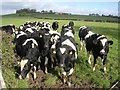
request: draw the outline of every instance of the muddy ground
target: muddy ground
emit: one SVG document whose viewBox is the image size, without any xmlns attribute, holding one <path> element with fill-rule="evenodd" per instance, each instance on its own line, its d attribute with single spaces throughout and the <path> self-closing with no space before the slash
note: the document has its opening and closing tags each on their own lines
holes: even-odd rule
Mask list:
<svg viewBox="0 0 120 90">
<path fill-rule="evenodd" d="M 32 74 L 30 74 L 30 78 L 28 82 L 30 88 L 95 88 L 95 85 L 89 85 L 91 84 L 86 81 L 80 81 L 77 83 L 72 84 L 74 83 L 72 83 L 71 87 L 67 87 L 69 86 L 67 84 L 63 84 L 61 79 L 58 77 L 56 81 L 56 84 L 54 85 L 47 85 L 43 82 L 50 76 L 51 76 L 51 73 L 46 74 L 45 75 L 43 71 L 39 70 L 38 72 L 37 70 L 37 77 L 34 81 L 32 78 Z M 73 80 L 77 79 L 77 77 L 75 78 L 76 77 L 71 77 L 75 79 Z"/>
</svg>

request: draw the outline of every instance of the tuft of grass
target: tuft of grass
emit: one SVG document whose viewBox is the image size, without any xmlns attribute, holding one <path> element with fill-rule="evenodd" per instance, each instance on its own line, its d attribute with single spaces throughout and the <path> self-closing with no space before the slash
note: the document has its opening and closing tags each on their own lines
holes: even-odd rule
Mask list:
<svg viewBox="0 0 120 90">
<path fill-rule="evenodd" d="M 55 85 L 56 83 L 57 77 L 55 76 L 49 76 L 44 82 L 45 86 L 50 86 L 48 87 Z"/>
<path fill-rule="evenodd" d="M 28 86 L 26 78 L 25 80 L 19 80 L 17 77 L 16 79 L 16 75 L 15 68 L 14 68 L 16 64 L 16 59 L 14 55 L 14 50 L 13 49 L 14 45 L 10 42 L 12 42 L 12 38 L 9 34 L 3 33 L 2 36 L 2 43 L 1 41 L 2 45 L 2 69 L 3 77 L 5 81 L 7 89 L 8 88 L 27 88 Z"/>
</svg>

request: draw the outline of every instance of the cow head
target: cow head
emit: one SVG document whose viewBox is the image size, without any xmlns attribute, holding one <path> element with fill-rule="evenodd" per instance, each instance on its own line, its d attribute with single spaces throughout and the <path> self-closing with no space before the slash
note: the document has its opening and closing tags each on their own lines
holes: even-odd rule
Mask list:
<svg viewBox="0 0 120 90">
<path fill-rule="evenodd" d="M 50 49 L 51 45 L 52 44 L 50 40 L 51 36 L 51 34 L 50 34 L 48 29 L 44 28 L 43 31 L 43 35 L 42 39 L 43 45 L 42 43 L 43 47 L 42 50 L 43 48 L 42 55 L 45 56 L 48 54 L 48 53 Z"/>
<path fill-rule="evenodd" d="M 57 51 L 56 55 L 58 60 L 59 67 L 63 69 L 62 70 L 66 72 L 70 71 L 71 68 L 73 68 L 75 59 L 75 51 L 69 46 L 63 46 L 61 47 L 57 50 Z"/>
</svg>

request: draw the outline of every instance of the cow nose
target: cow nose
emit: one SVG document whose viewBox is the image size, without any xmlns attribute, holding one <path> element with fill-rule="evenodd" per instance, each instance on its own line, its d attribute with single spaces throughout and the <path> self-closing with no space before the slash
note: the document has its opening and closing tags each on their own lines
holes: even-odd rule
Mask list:
<svg viewBox="0 0 120 90">
<path fill-rule="evenodd" d="M 44 48 L 48 48 L 48 45 L 44 45 Z"/>
<path fill-rule="evenodd" d="M 100 54 L 105 54 L 105 52 L 106 51 L 102 50 L 101 49 Z"/>
</svg>

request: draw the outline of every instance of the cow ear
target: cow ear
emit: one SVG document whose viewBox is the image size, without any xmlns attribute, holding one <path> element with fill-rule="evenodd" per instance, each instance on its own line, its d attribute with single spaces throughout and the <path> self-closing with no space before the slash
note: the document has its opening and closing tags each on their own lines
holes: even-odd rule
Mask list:
<svg viewBox="0 0 120 90">
<path fill-rule="evenodd" d="M 110 40 L 109 39 L 108 44 L 112 45 L 114 43 L 112 42 L 114 41 Z"/>
<path fill-rule="evenodd" d="M 97 44 L 98 42 L 98 40 L 96 38 L 94 41 L 93 39 L 93 44 Z"/>
</svg>

